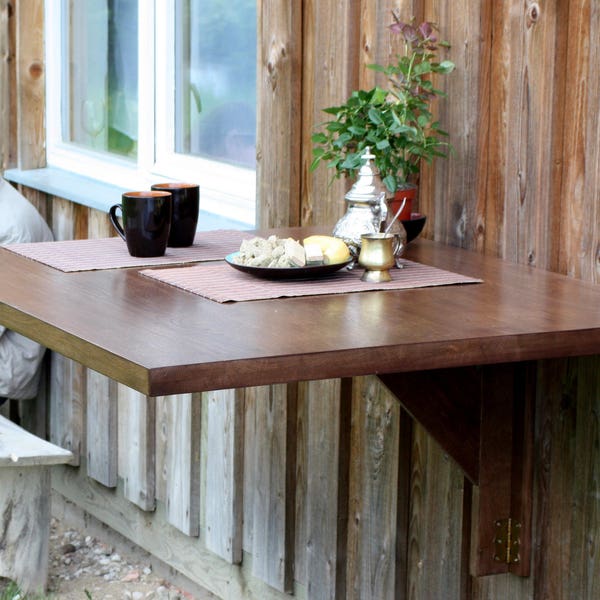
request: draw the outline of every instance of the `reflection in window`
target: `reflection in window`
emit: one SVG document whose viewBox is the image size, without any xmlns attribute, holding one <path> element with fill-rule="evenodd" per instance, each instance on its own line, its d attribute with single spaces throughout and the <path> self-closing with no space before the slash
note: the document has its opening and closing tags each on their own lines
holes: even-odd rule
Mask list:
<svg viewBox="0 0 600 600">
<path fill-rule="evenodd" d="M 254 168 L 255 164 L 256 96 L 256 0 L 177 0 L 176 53 L 175 148 L 177 152 Z"/>
<path fill-rule="evenodd" d="M 89 0 L 85 3 L 77 0 L 69 2 L 69 53 L 68 82 L 63 83 L 69 88 L 64 97 L 69 99 L 69 106 L 65 107 L 71 118 L 63 120 L 63 138 L 93 150 L 104 151 L 135 158 L 137 153 L 138 125 L 138 53 L 137 49 L 138 15 L 136 0 Z"/>
</svg>

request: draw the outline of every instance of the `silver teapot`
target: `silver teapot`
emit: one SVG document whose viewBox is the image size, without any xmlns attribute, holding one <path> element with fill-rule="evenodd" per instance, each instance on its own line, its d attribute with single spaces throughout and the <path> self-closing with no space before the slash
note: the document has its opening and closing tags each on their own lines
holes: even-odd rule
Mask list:
<svg viewBox="0 0 600 600">
<path fill-rule="evenodd" d="M 380 232 L 381 225 L 387 216 L 387 205 L 385 201 L 385 192 L 379 192 L 374 183 L 374 174 L 370 162 L 375 157 L 369 152 L 371 148 L 367 147 L 362 157 L 365 162 L 360 168 L 357 180 L 345 197 L 347 204 L 346 212 L 334 227 L 332 236 L 342 239 L 348 246 L 353 256 L 357 259 L 360 252 L 361 240 L 362 235 Z"/>
<path fill-rule="evenodd" d="M 349 268 L 353 267 L 357 262 L 360 253 L 362 236 L 379 233 L 382 225 L 387 219 L 388 210 L 384 191 L 380 191 L 375 184 L 375 177 L 370 163 L 375 157 L 370 152 L 370 148 L 366 147 L 362 158 L 365 162 L 360 168 L 357 180 L 345 197 L 347 204 L 346 212 L 334 227 L 332 235 L 341 239 L 347 244 L 354 259 Z M 406 242 L 406 235 L 404 231 L 404 238 L 401 248 L 396 256 L 397 260 Z"/>
</svg>

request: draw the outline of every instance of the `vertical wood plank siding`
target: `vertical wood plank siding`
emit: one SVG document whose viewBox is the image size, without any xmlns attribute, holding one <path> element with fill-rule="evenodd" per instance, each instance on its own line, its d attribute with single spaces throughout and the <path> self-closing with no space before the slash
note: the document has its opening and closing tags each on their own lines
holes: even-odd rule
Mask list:
<svg viewBox="0 0 600 600">
<path fill-rule="evenodd" d="M 87 470 L 88 476 L 108 487 L 116 487 L 118 480 L 117 464 L 118 452 L 118 440 L 117 431 L 118 407 L 117 402 L 118 386 L 116 382 L 105 376 L 87 368 L 86 377 L 86 430 Z"/>
<path fill-rule="evenodd" d="M 322 168 L 309 173 L 312 156 L 311 136 L 318 124 L 327 119 L 321 108 L 334 105 L 345 99 L 358 84 L 358 65 L 360 2 L 353 0 L 332 0 L 328 3 L 317 0 L 304 0 L 302 43 L 303 54 L 302 77 L 302 143 L 296 146 L 297 157 L 302 161 L 302 186 L 300 202 L 301 225 L 320 224 L 334 224 L 344 212 L 343 195 L 346 189 L 346 181 L 331 181 L 331 173 Z"/>
<path fill-rule="evenodd" d="M 244 433 L 243 428 L 244 404 L 243 391 L 233 390 L 222 390 L 205 395 L 208 399 L 207 431 L 206 498 L 207 547 L 230 563 L 240 563 L 242 559 L 242 537 L 243 465 Z"/>
<path fill-rule="evenodd" d="M 399 435 L 400 427 L 400 407 L 397 401 L 375 377 L 355 378 L 352 401 L 352 435 L 350 468 L 350 510 L 348 550 L 348 598 L 355 600 L 393 600 L 395 596 L 395 556 L 397 528 Z"/>
<path fill-rule="evenodd" d="M 178 397 L 147 398 L 53 354 L 49 396 L 50 438 L 76 452 L 75 464 L 60 469 L 54 485 L 63 494 L 223 599 L 283 600 L 291 594 L 304 600 L 431 600 L 560 600 L 600 598 L 600 357 L 541 361 L 536 366 L 532 575 L 526 579 L 509 574 L 472 578 L 468 567 L 480 495 L 421 425 L 415 424 L 376 377 L 320 381 Z M 419 210 L 429 217 L 423 236 L 600 284 L 600 4 L 594 0 L 509 0 L 505 2 L 418 0 L 259 0 L 257 185 L 259 226 L 333 224 L 345 211 L 343 196 L 350 182 L 334 181 L 324 167 L 310 173 L 312 131 L 323 118 L 322 108 L 343 101 L 353 89 L 383 83 L 366 64 L 389 61 L 400 48 L 388 29 L 395 6 L 403 17 L 436 22 L 458 68 L 441 83 L 449 94 L 435 108 L 455 150 L 451 156 L 423 169 L 419 184 Z M 0 1 L 0 167 L 34 168 L 44 164 L 42 0 Z M 48 220 L 58 240 L 111 234 L 106 215 L 27 188 L 22 190 Z"/>
<path fill-rule="evenodd" d="M 274 3 L 270 0 L 258 0 L 258 67 L 257 82 L 258 102 L 261 107 L 257 115 L 258 131 L 269 132 L 268 136 L 257 135 L 257 193 L 262 198 L 257 208 L 257 223 L 262 227 L 299 225 L 300 158 L 297 150 L 300 146 L 302 123 L 300 117 L 302 87 L 301 64 L 302 32 L 302 0 L 281 1 Z"/>
<path fill-rule="evenodd" d="M 201 394 L 181 394 L 161 398 L 166 416 L 167 432 L 165 456 L 166 488 L 165 500 L 167 521 L 189 536 L 197 536 L 199 532 L 200 509 L 199 505 L 200 487 L 200 462 Z"/>
<path fill-rule="evenodd" d="M 296 559 L 297 565 L 301 558 L 306 561 L 306 585 L 309 598 L 332 600 L 345 597 L 347 560 L 346 555 L 348 484 L 347 475 L 349 458 L 350 424 L 350 413 L 351 401 L 341 380 L 316 381 L 304 383 L 306 408 L 305 423 L 306 434 L 303 439 L 305 462 L 303 466 L 306 479 L 304 494 L 297 489 L 297 499 L 301 498 L 304 507 L 305 535 L 300 538 L 300 532 L 296 532 L 298 541 L 304 543 L 297 546 L 299 555 Z"/>
<path fill-rule="evenodd" d="M 125 498 L 142 509 L 148 511 L 154 510 L 156 501 L 155 482 L 155 416 L 156 398 L 146 396 L 124 385 L 119 384 L 117 393 L 118 399 L 118 473 L 123 481 L 123 491 Z"/>
<path fill-rule="evenodd" d="M 244 501 L 253 503 L 252 564 L 252 573 L 273 587 L 284 592 L 293 591 L 294 510 L 295 498 L 295 480 L 297 400 L 296 384 L 249 388 L 246 393 L 254 396 L 254 459 L 250 472 L 244 475 L 250 479 L 251 496 Z"/>
<path fill-rule="evenodd" d="M 15 124 L 16 110 L 14 110 L 15 91 L 14 54 L 14 40 L 11 40 L 15 20 L 11 18 L 12 12 L 12 3 L 7 0 L 0 0 L 0 7 L 0 172 L 11 164 L 11 151 L 16 150 L 16 128 Z"/>
<path fill-rule="evenodd" d="M 29 0 L 25 2 L 21 0 L 11 3 L 16 13 L 16 37 L 18 41 L 16 56 L 17 69 L 16 80 L 16 107 L 18 115 L 27 115 L 27 118 L 16 118 L 16 132 L 18 139 L 18 164 L 20 168 L 37 168 L 45 165 L 44 94 L 44 4 L 43 0 Z"/>
</svg>

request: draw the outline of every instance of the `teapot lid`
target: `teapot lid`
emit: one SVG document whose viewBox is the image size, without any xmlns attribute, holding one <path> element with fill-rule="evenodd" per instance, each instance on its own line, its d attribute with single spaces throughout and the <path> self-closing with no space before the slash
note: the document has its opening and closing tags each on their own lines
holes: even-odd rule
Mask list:
<svg viewBox="0 0 600 600">
<path fill-rule="evenodd" d="M 375 157 L 370 151 L 370 147 L 367 146 L 361 158 L 365 161 L 359 171 L 357 180 L 349 191 L 345 196 L 345 199 L 352 202 L 378 202 L 379 193 L 374 183 L 374 175 L 372 167 L 370 163 Z"/>
</svg>

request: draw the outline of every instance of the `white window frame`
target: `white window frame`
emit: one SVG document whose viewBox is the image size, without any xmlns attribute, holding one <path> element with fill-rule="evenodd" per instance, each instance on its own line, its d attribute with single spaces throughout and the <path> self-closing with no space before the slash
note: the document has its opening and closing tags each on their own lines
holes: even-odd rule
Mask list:
<svg viewBox="0 0 600 600">
<path fill-rule="evenodd" d="M 106 153 L 99 153 L 62 141 L 62 120 L 67 116 L 61 108 L 63 72 L 63 18 L 63 7 L 67 0 L 45 0 L 46 94 L 46 148 L 48 165 L 128 189 L 148 189 L 151 184 L 160 180 L 186 181 L 199 183 L 201 188 L 201 209 L 254 226 L 256 216 L 256 174 L 255 170 L 175 152 L 174 93 L 174 54 L 171 50 L 174 46 L 174 0 L 138 0 L 139 37 L 138 42 L 139 56 L 148 64 L 153 64 L 156 68 L 139 68 L 138 106 L 139 110 L 138 157 L 133 161 Z M 155 87 L 156 81 L 171 82 Z"/>
</svg>

